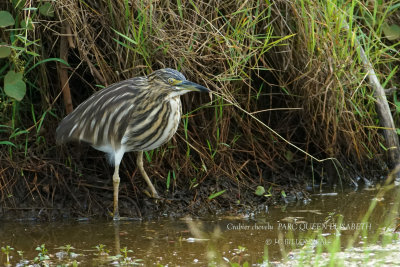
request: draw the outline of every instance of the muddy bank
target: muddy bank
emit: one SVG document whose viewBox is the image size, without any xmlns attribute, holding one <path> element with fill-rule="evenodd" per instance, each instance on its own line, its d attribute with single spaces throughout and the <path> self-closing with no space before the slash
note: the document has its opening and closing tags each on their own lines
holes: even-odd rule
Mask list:
<svg viewBox="0 0 400 267">
<path fill-rule="evenodd" d="M 173 217 L 219 215 L 246 215 L 265 212 L 270 208 L 279 205 L 293 205 L 310 202 L 310 195 L 316 193 L 323 189 L 336 192 L 351 188 L 356 191 L 358 186 L 369 186 L 382 180 L 383 176 L 377 176 L 381 171 L 375 171 L 375 176 L 370 176 L 367 180 L 366 176 L 340 177 L 336 176 L 328 178 L 325 169 L 319 170 L 314 168 L 314 176 L 311 171 L 306 171 L 301 175 L 289 171 L 275 172 L 263 172 L 268 179 L 256 179 L 248 181 L 235 181 L 229 177 L 207 177 L 203 179 L 191 179 L 180 176 L 171 180 L 167 191 L 167 178 L 150 177 L 162 198 L 157 200 L 149 197 L 145 182 L 135 167 L 135 153 L 129 153 L 123 163 L 121 170 L 121 180 L 119 202 L 121 216 L 125 216 L 134 219 L 148 219 L 162 217 Z M 73 146 L 74 151 L 79 151 L 72 160 L 77 163 L 74 169 L 51 159 L 45 161 L 41 159 L 33 158 L 18 163 L 18 167 L 25 165 L 18 173 L 10 167 L 2 173 L 3 177 L 8 177 L 9 183 L 4 187 L 0 208 L 1 218 L 9 220 L 34 220 L 43 221 L 65 219 L 78 219 L 111 218 L 113 199 L 113 191 L 112 180 L 113 167 L 108 166 L 104 155 L 88 147 Z M 154 170 L 151 164 L 147 164 L 146 168 L 151 174 Z M 261 187 L 266 191 L 260 194 L 257 187 Z M 54 147 L 54 152 L 59 151 L 60 147 Z M 214 198 L 213 195 L 219 192 L 223 192 Z M 99 163 L 94 165 L 94 161 Z"/>
</svg>

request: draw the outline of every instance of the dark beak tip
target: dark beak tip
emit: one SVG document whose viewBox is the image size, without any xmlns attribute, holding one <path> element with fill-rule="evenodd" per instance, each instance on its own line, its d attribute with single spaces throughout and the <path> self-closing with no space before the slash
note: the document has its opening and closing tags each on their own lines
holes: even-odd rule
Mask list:
<svg viewBox="0 0 400 267">
<path fill-rule="evenodd" d="M 206 93 L 208 92 L 210 92 L 212 91 L 208 88 L 203 86 L 202 85 L 200 89 L 199 87 L 200 90 L 198 91 Z"/>
<path fill-rule="evenodd" d="M 195 83 L 195 85 L 194 83 L 196 89 L 200 92 L 210 92 L 210 89 L 206 87 Z"/>
<path fill-rule="evenodd" d="M 185 81 L 181 84 L 185 87 L 188 87 L 192 89 L 192 90 L 195 89 L 195 91 L 202 92 L 211 92 L 211 90 L 206 87 L 203 86 L 199 84 L 189 81 Z"/>
</svg>

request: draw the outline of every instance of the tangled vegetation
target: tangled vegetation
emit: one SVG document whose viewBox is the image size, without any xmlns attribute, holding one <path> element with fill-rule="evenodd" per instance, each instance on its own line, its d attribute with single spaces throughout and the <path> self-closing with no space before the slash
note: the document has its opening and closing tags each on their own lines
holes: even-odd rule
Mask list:
<svg viewBox="0 0 400 267">
<path fill-rule="evenodd" d="M 70 0 L 48 1 L 29 1 L 13 0 L 0 3 L 1 16 L 0 73 L 0 212 L 12 214 L 22 209 L 31 212 L 28 216 L 38 216 L 39 208 L 47 219 L 61 215 L 88 216 L 105 212 L 104 207 L 112 208 L 112 182 L 109 178 L 112 171 L 102 154 L 88 147 L 73 144 L 61 147 L 55 145 L 54 133 L 58 123 L 72 106 L 76 106 L 97 90 L 118 81 L 166 67 L 179 69 L 192 81 L 205 85 L 214 92 L 212 96 L 190 95 L 183 97 L 185 115 L 177 133 L 169 144 L 146 154 L 146 168 L 156 186 L 166 197 L 181 200 L 175 208 L 197 213 L 208 212 L 213 208 L 239 207 L 255 200 L 270 203 L 278 197 L 286 198 L 302 190 L 303 186 L 326 181 L 343 184 L 356 181 L 355 175 L 381 176 L 387 171 L 386 145 L 375 106 L 376 100 L 373 89 L 368 83 L 355 40 L 359 40 L 385 89 L 398 86 L 400 1 L 304 1 L 155 1 L 80 1 Z M 135 216 L 145 215 L 156 206 L 147 203 L 141 189 L 145 187 L 141 179 L 134 179 L 136 172 L 134 152 L 124 158 L 121 168 L 121 195 L 128 215 Z M 399 101 L 394 90 L 387 95 L 395 122 L 399 123 Z M 259 196 L 254 193 L 259 185 L 265 189 Z"/>
</svg>

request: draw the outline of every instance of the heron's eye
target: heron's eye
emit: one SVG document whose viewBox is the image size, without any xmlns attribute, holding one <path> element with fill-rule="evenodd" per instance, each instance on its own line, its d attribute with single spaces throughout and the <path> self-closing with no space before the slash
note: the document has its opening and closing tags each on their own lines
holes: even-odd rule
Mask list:
<svg viewBox="0 0 400 267">
<path fill-rule="evenodd" d="M 175 83 L 175 79 L 171 78 L 168 78 L 168 83 L 172 85 Z"/>
</svg>

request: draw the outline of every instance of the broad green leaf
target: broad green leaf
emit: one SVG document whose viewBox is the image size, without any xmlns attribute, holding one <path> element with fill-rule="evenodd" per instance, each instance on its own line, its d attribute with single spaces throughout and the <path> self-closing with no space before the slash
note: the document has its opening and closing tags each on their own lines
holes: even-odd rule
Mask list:
<svg viewBox="0 0 400 267">
<path fill-rule="evenodd" d="M 54 17 L 54 8 L 51 4 L 50 2 L 47 2 L 45 3 L 39 7 L 39 10 L 40 14 L 41 14 L 48 17 Z"/>
<path fill-rule="evenodd" d="M 26 85 L 24 81 L 23 80 L 23 74 L 21 73 L 17 73 L 13 71 L 10 71 L 5 75 L 4 80 L 4 90 L 7 95 L 17 100 L 17 101 L 21 101 L 25 95 L 26 91 Z"/>
<path fill-rule="evenodd" d="M 5 46 L 7 44 L 3 43 L 0 43 L 0 58 L 4 58 L 8 57 L 11 53 L 11 49 L 9 47 Z"/>
<path fill-rule="evenodd" d="M 255 194 L 259 196 L 262 196 L 265 192 L 265 188 L 262 186 L 257 186 L 256 191 L 255 189 Z"/>
<path fill-rule="evenodd" d="M 15 24 L 15 21 L 12 15 L 7 11 L 0 11 L 0 27 L 5 27 L 10 26 Z"/>
<path fill-rule="evenodd" d="M 28 30 L 33 30 L 34 28 L 32 21 L 29 17 L 27 20 L 22 20 L 20 24 L 22 28 L 24 28 Z"/>
<path fill-rule="evenodd" d="M 389 40 L 394 41 L 392 40 L 400 39 L 400 26 L 396 24 L 390 25 L 389 27 L 389 25 L 385 23 L 382 27 L 382 29 L 386 38 Z"/>
</svg>

